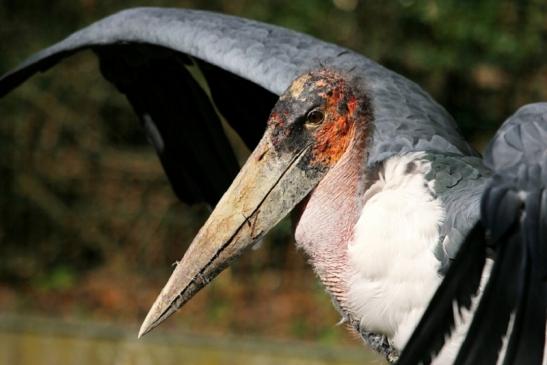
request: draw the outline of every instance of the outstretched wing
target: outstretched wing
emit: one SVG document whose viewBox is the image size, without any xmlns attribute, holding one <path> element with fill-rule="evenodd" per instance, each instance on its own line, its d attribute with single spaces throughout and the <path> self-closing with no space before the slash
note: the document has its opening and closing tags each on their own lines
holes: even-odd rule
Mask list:
<svg viewBox="0 0 547 365">
<path fill-rule="evenodd" d="M 359 75 L 369 94 L 376 120 L 373 141 L 369 149 L 369 163 L 378 162 L 396 153 L 426 150 L 471 155 L 476 153 L 461 137 L 455 124 L 447 112 L 416 84 L 351 51 L 290 30 L 240 18 L 202 11 L 180 9 L 136 8 L 118 13 L 97 22 L 71 35 L 64 40 L 34 55 L 0 79 L 0 98 L 37 72 L 46 70 L 65 58 L 82 50 L 91 49 L 98 55 L 102 74 L 125 94 L 140 118 L 148 137 L 154 145 L 177 196 L 188 203 L 204 200 L 214 205 L 239 170 L 235 158 L 210 100 L 185 66 L 196 63 L 206 80 L 216 107 L 250 148 L 254 147 L 264 130 L 267 117 L 277 98 L 297 76 L 311 69 L 330 66 Z"/>
<path fill-rule="evenodd" d="M 326 57 L 342 52 L 339 47 L 325 43 L 308 36 L 272 26 L 234 17 L 200 11 L 176 9 L 139 8 L 120 12 L 95 23 L 71 35 L 64 40 L 34 55 L 0 79 L 0 98 L 37 72 L 46 70 L 65 58 L 79 51 L 90 49 L 98 55 L 103 76 L 114 84 L 127 98 L 140 118 L 147 136 L 154 146 L 175 192 L 180 199 L 189 203 L 206 201 L 214 205 L 229 185 L 239 169 L 236 159 L 215 111 L 216 107 L 250 148 L 254 147 L 263 133 L 268 116 L 278 96 L 297 75 L 318 65 L 320 57 Z M 197 64 L 205 78 L 215 106 L 188 70 L 187 66 Z"/>
<path fill-rule="evenodd" d="M 547 190 L 547 103 L 537 103 L 523 107 L 504 123 L 488 147 L 485 158 L 486 165 L 495 173 L 482 197 L 481 222 L 471 231 L 400 358 L 399 364 L 429 363 L 444 345 L 446 337 L 454 327 L 454 304 L 460 309 L 471 307 L 471 298 L 478 290 L 487 252 L 493 252 L 495 262 L 475 312 L 470 326 L 454 364 L 541 364 L 544 352 L 547 300 Z M 505 338 L 506 346 L 502 347 Z"/>
</svg>

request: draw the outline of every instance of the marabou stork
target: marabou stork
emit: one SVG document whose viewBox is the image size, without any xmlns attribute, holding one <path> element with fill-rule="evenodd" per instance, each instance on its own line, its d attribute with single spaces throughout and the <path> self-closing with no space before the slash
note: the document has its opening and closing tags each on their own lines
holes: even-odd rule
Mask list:
<svg viewBox="0 0 547 365">
<path fill-rule="evenodd" d="M 253 245 L 290 211 L 297 211 L 295 234 L 298 245 L 308 254 L 310 261 L 343 318 L 370 345 L 393 362 L 404 347 L 465 238 L 479 220 L 481 195 L 488 188 L 483 200 L 487 228 L 494 221 L 515 222 L 515 215 L 505 216 L 499 212 L 516 211 L 515 201 L 524 197 L 511 191 L 499 211 L 495 203 L 500 197 L 498 186 L 506 171 L 496 155 L 503 152 L 505 161 L 515 162 L 501 141 L 493 143 L 489 166 L 497 172 L 493 179 L 477 153 L 461 136 L 451 116 L 416 84 L 352 51 L 286 29 L 249 20 L 202 11 L 174 9 L 140 8 L 121 12 L 94 23 L 33 56 L 0 79 L 0 98 L 37 72 L 47 70 L 62 59 L 87 48 L 98 56 L 102 75 L 124 93 L 141 120 L 145 132 L 157 152 L 177 198 L 189 203 L 204 201 L 216 206 L 158 297 L 142 325 L 139 336 L 145 334 L 171 315 L 246 249 Z M 253 151 L 239 173 L 237 163 L 214 109 L 213 103 Z M 188 72 L 186 65 L 198 65 L 211 91 L 212 102 Z M 413 360 L 412 348 L 434 353 L 444 344 L 435 339 L 410 347 L 408 359 Z M 512 223 L 509 231 L 491 231 L 494 241 L 521 233 L 519 223 Z M 448 299 L 442 297 L 440 311 L 452 306 L 453 287 L 446 283 Z M 455 299 L 467 306 L 478 284 L 473 286 Z M 484 257 L 470 249 L 477 274 L 481 275 Z M 457 353 L 458 343 L 452 351 L 443 352 L 435 361 L 446 364 Z M 427 323 L 420 326 L 426 338 L 433 333 Z M 445 320 L 440 327 L 446 334 L 452 323 Z M 437 311 L 429 309 L 434 319 Z M 465 245 L 474 248 L 485 245 Z"/>
</svg>

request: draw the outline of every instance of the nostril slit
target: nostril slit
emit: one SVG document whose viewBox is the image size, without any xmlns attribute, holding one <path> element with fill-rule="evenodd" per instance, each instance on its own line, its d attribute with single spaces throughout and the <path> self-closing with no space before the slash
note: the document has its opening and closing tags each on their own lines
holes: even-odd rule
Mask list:
<svg viewBox="0 0 547 365">
<path fill-rule="evenodd" d="M 261 161 L 266 154 L 269 150 L 269 148 L 267 148 L 257 157 L 257 161 Z"/>
</svg>

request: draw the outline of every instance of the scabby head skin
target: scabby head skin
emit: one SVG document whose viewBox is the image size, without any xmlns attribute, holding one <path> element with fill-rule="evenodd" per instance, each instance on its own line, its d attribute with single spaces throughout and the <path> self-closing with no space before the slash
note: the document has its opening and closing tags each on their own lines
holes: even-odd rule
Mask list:
<svg viewBox="0 0 547 365">
<path fill-rule="evenodd" d="M 356 129 L 364 130 L 366 123 L 370 117 L 370 107 L 367 99 L 364 95 L 360 95 L 351 86 L 351 82 L 341 74 L 328 69 L 320 69 L 303 75 L 295 80 L 286 92 L 282 95 L 272 111 L 269 122 L 269 126 L 272 130 L 272 143 L 278 148 L 294 146 L 311 145 L 310 167 L 329 169 L 336 164 L 346 150 L 356 134 Z"/>
</svg>

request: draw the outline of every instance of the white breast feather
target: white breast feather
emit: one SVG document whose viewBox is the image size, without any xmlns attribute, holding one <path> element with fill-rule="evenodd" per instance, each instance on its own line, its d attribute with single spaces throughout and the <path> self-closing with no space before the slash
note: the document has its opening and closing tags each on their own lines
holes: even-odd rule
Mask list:
<svg viewBox="0 0 547 365">
<path fill-rule="evenodd" d="M 433 194 L 434 181 L 427 181 L 424 177 L 431 167 L 420 152 L 391 158 L 384 163 L 384 168 L 377 181 L 365 192 L 363 209 L 355 228 L 353 238 L 348 247 L 348 257 L 350 266 L 348 298 L 349 308 L 355 318 L 359 318 L 361 326 L 370 331 L 385 334 L 396 349 L 402 350 L 441 281 L 438 271 L 440 262 L 434 257 L 433 250 L 439 241 L 439 229 L 443 222 L 445 213 L 441 203 Z M 433 360 L 432 365 L 443 365 L 453 362 L 465 337 L 475 310 L 493 265 L 492 260 L 487 259 L 478 293 L 473 302 L 471 310 L 462 309 L 462 314 L 455 308 L 455 329 L 438 356 Z M 407 167 L 410 162 L 416 163 L 412 172 L 407 172 Z M 506 336 L 500 353 L 504 355 L 507 345 Z M 547 351 L 541 364 L 547 365 Z M 512 319 L 507 332 L 511 333 Z"/>
<path fill-rule="evenodd" d="M 431 165 L 418 152 L 402 156 L 393 157 L 385 162 L 383 171 L 376 182 L 367 191 L 363 209 L 355 228 L 353 239 L 348 246 L 348 256 L 352 272 L 348 280 L 349 286 L 348 297 L 350 309 L 356 318 L 360 318 L 361 325 L 368 330 L 387 335 L 393 345 L 402 350 L 441 279 L 438 273 L 439 261 L 434 257 L 433 250 L 439 241 L 439 228 L 444 218 L 444 211 L 440 201 L 433 197 L 431 182 L 426 181 L 424 177 Z M 407 165 L 412 162 L 416 165 L 411 172 L 407 172 Z"/>
</svg>

